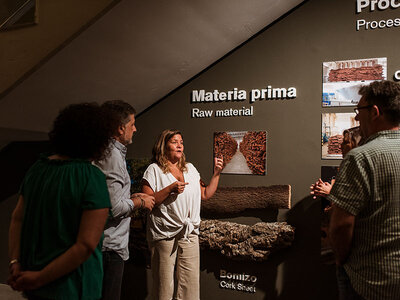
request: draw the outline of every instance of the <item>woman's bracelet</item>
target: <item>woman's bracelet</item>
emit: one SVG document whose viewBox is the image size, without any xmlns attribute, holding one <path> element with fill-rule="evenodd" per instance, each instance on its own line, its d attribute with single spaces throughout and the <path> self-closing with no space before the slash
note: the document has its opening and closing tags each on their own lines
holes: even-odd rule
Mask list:
<svg viewBox="0 0 400 300">
<path fill-rule="evenodd" d="M 11 266 L 17 263 L 19 263 L 18 259 L 12 259 L 9 263 L 9 268 L 11 268 Z"/>
<path fill-rule="evenodd" d="M 145 206 L 145 202 L 143 198 L 139 195 L 135 195 L 136 197 L 140 199 L 141 203 L 140 208 L 144 208 Z"/>
</svg>

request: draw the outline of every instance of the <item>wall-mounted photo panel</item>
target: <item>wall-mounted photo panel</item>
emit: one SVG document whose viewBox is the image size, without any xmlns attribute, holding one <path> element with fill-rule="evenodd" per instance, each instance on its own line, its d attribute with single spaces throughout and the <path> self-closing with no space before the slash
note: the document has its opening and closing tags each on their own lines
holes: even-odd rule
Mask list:
<svg viewBox="0 0 400 300">
<path fill-rule="evenodd" d="M 355 113 L 322 113 L 322 159 L 343 159 L 341 145 L 343 141 L 343 131 L 350 128 L 354 127 L 359 126 L 359 122 L 355 120 Z"/>
<path fill-rule="evenodd" d="M 356 106 L 361 97 L 358 93 L 360 87 L 377 80 L 387 80 L 387 58 L 367 58 L 365 59 L 347 60 L 341 61 L 323 62 L 323 85 L 322 106 L 326 107 L 347 106 Z"/>
<path fill-rule="evenodd" d="M 222 173 L 229 174 L 241 174 L 264 175 L 266 174 L 266 145 L 267 135 L 266 131 L 238 131 L 234 132 L 218 132 L 214 133 L 214 156 L 224 158 L 224 168 Z"/>
</svg>

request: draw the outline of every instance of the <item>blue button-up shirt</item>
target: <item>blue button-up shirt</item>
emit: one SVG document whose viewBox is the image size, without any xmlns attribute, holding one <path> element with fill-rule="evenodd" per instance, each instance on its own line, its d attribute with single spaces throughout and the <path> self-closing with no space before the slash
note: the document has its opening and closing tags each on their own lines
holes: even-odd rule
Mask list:
<svg viewBox="0 0 400 300">
<path fill-rule="evenodd" d="M 111 216 L 107 222 L 104 233 L 104 237 L 102 251 L 114 251 L 118 253 L 123 260 L 127 260 L 129 256 L 128 244 L 129 240 L 130 218 L 134 208 L 133 202 L 130 198 L 130 190 L 131 184 L 129 175 L 126 166 L 126 155 L 127 147 L 115 140 L 114 140 L 110 146 L 111 151 L 109 156 L 104 160 L 97 163 L 96 164 L 103 172 L 106 176 L 107 184 L 110 196 L 111 204 Z"/>
</svg>

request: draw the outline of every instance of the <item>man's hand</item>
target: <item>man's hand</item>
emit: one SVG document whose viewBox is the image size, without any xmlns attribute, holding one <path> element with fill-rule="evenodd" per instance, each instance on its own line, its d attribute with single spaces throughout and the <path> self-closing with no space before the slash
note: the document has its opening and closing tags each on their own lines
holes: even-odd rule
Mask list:
<svg viewBox="0 0 400 300">
<path fill-rule="evenodd" d="M 144 193 L 140 193 L 140 197 L 144 200 L 144 208 L 145 208 L 150 211 L 152 210 L 155 204 L 155 200 L 154 196 L 151 196 Z"/>
<path fill-rule="evenodd" d="M 153 209 L 155 203 L 155 199 L 154 196 L 151 196 L 144 193 L 136 193 L 131 196 L 132 201 L 134 202 L 134 206 L 137 207 L 144 208 L 150 211 Z"/>
<path fill-rule="evenodd" d="M 316 195 L 317 196 L 325 197 L 330 194 L 330 189 L 331 191 L 332 185 L 328 182 L 323 182 L 320 178 L 318 181 L 310 186 L 310 194 L 313 195 L 313 198 L 316 199 Z"/>
</svg>

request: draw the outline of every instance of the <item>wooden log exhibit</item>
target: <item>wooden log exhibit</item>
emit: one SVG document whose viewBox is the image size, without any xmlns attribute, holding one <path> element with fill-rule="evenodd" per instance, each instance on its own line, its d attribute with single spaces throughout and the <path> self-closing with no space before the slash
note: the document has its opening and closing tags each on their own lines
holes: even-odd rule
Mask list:
<svg viewBox="0 0 400 300">
<path fill-rule="evenodd" d="M 266 187 L 219 187 L 218 189 L 212 198 L 201 202 L 201 211 L 202 215 L 213 216 L 229 216 L 244 212 L 247 209 L 262 209 L 266 208 L 279 209 L 286 209 L 290 208 L 291 198 L 291 185 L 273 185 Z"/>
<path fill-rule="evenodd" d="M 251 261 L 263 261 L 267 260 L 270 254 L 284 248 L 291 246 L 294 239 L 294 234 L 295 228 L 289 225 L 285 222 L 278 222 L 270 223 L 260 222 L 251 226 L 230 222 L 215 220 L 203 220 L 200 225 L 200 229 L 199 242 L 202 249 L 216 250 L 226 257 L 234 260 Z"/>
</svg>

